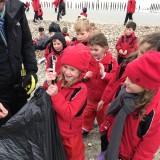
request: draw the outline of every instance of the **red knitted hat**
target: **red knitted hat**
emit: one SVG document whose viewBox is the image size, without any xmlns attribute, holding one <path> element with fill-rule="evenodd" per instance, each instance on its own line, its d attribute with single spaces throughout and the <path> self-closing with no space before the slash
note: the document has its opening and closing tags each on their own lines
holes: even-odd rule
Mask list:
<svg viewBox="0 0 160 160">
<path fill-rule="evenodd" d="M 160 86 L 160 52 L 154 51 L 148 51 L 142 56 L 138 58 L 132 62 L 128 64 L 125 71 L 126 75 L 130 78 L 132 82 L 149 90 L 153 90 L 159 88 Z"/>
<path fill-rule="evenodd" d="M 65 49 L 63 53 L 62 59 L 61 60 L 61 64 L 64 65 L 69 65 L 74 67 L 80 70 L 84 73 L 87 71 L 89 65 L 90 55 L 89 48 L 80 43 L 75 46 L 70 46 Z"/>
</svg>

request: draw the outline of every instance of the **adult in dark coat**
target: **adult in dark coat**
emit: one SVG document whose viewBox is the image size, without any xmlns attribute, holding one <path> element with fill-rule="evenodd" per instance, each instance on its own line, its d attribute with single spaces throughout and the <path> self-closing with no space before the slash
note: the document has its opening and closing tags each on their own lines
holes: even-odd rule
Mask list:
<svg viewBox="0 0 160 160">
<path fill-rule="evenodd" d="M 0 0 L 0 103 L 3 105 L 1 106 L 6 108 L 8 112 L 8 116 L 6 113 L 0 120 L 0 126 L 2 125 L 13 115 L 27 102 L 27 98 L 29 98 L 30 94 L 34 89 L 37 81 L 37 77 L 36 73 L 38 69 L 37 68 L 37 64 L 35 56 L 34 47 L 33 49 L 32 39 L 25 13 L 24 3 L 23 3 L 18 0 Z M 21 73 L 22 69 L 22 63 L 26 72 L 23 78 Z M 1 108 L 0 112 L 2 112 Z"/>
</svg>

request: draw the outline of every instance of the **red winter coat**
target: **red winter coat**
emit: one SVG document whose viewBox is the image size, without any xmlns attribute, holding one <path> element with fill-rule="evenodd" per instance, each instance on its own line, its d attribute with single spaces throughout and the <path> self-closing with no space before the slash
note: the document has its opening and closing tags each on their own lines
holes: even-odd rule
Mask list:
<svg viewBox="0 0 160 160">
<path fill-rule="evenodd" d="M 117 44 L 116 45 L 116 49 L 118 53 L 118 56 L 125 58 L 126 58 L 128 54 L 129 54 L 136 51 L 138 48 L 138 39 L 133 32 L 128 38 L 125 34 L 121 36 L 118 40 Z M 127 55 L 126 55 L 119 54 L 119 50 L 122 49 L 123 51 L 127 50 Z"/>
<path fill-rule="evenodd" d="M 112 78 L 108 84 L 107 85 L 105 89 L 101 98 L 102 102 L 103 100 L 106 106 L 107 103 L 107 105 L 115 98 L 117 91 L 119 88 L 120 87 L 122 86 L 126 78 L 126 75 L 123 73 L 121 77 L 119 78 L 120 71 L 122 66 L 122 63 L 121 63 L 113 74 Z"/>
<path fill-rule="evenodd" d="M 56 0 L 53 2 L 52 3 L 55 7 L 56 9 L 58 7 L 60 3 L 64 3 L 64 0 Z"/>
<path fill-rule="evenodd" d="M 82 112 L 84 108 L 83 108 L 86 101 L 87 95 L 87 89 L 84 83 L 80 82 L 79 82 L 72 86 L 68 88 L 62 88 L 61 85 L 61 81 L 58 81 L 57 85 L 58 87 L 58 94 L 55 95 L 51 97 L 52 102 L 54 110 L 56 111 L 56 115 L 58 124 L 62 138 L 69 138 L 77 135 L 81 135 L 82 133 Z M 47 87 L 46 83 L 44 83 L 43 87 L 47 89 Z M 75 89 L 78 89 L 77 93 L 73 95 Z M 72 95 L 72 99 L 70 101 L 70 99 Z"/>
<path fill-rule="evenodd" d="M 33 0 L 32 3 L 33 9 L 34 11 L 38 11 L 40 3 L 39 4 L 39 0 Z"/>
<path fill-rule="evenodd" d="M 157 150 L 160 145 L 160 96 L 160 88 L 159 90 L 153 99 L 151 103 L 147 108 L 146 112 L 145 113 L 146 115 L 143 122 L 139 119 L 134 119 L 136 112 L 137 114 L 137 110 L 128 115 L 125 122 L 121 141 L 119 152 L 122 157 L 124 157 L 123 160 L 130 160 L 128 159 L 137 160 L 152 160 Z M 111 131 L 113 126 L 113 122 L 108 131 L 108 139 L 110 139 Z"/>
<path fill-rule="evenodd" d="M 117 66 L 117 61 L 113 58 L 111 53 L 107 51 L 106 54 L 106 55 L 102 60 L 98 61 L 96 61 L 94 57 L 91 56 L 91 59 L 89 65 L 88 71 L 92 71 L 93 72 L 93 76 L 90 78 L 85 80 L 85 83 L 87 87 L 88 91 L 88 98 L 89 98 L 94 101 L 100 101 L 101 97 L 102 94 L 106 86 L 112 77 L 118 65 Z M 99 65 L 99 62 L 103 64 L 105 68 L 106 75 L 102 80 L 101 77 Z"/>
<path fill-rule="evenodd" d="M 128 0 L 127 7 L 127 13 L 134 13 L 135 11 L 136 5 L 136 1 L 134 0 Z"/>
<path fill-rule="evenodd" d="M 81 12 L 80 15 L 82 15 L 86 17 L 87 17 L 87 14 L 85 12 Z"/>
<path fill-rule="evenodd" d="M 42 8 L 39 8 L 38 11 L 38 16 L 43 16 L 43 12 Z"/>
<path fill-rule="evenodd" d="M 55 55 L 57 60 L 56 63 L 55 70 L 59 76 L 60 72 L 61 74 L 61 60 L 63 53 L 59 54 L 55 54 L 53 50 L 51 53 L 52 54 L 49 54 L 47 58 L 46 69 L 50 68 L 50 60 L 52 55 Z"/>
</svg>

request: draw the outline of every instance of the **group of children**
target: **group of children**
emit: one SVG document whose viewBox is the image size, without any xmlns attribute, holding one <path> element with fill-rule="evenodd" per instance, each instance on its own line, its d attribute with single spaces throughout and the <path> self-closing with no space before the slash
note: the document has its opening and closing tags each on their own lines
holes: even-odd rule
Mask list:
<svg viewBox="0 0 160 160">
<path fill-rule="evenodd" d="M 46 80 L 43 85 L 47 93 L 51 98 L 53 107 L 56 112 L 57 120 L 68 160 L 85 160 L 85 149 L 83 140 L 93 129 L 93 124 L 96 117 L 101 135 L 101 152 L 96 160 L 102 160 L 106 159 L 113 160 L 119 159 L 126 160 L 152 160 L 154 155 L 160 144 L 160 120 L 159 116 L 160 108 L 159 104 L 160 70 L 159 64 L 160 62 L 160 33 L 154 33 L 146 36 L 139 42 L 134 32 L 136 28 L 136 23 L 131 21 L 126 24 L 124 33 L 117 41 L 116 47 L 117 53 L 117 61 L 109 50 L 107 39 L 103 33 L 97 28 L 92 26 L 88 19 L 84 18 L 78 18 L 74 24 L 74 30 L 76 34 L 76 39 L 68 42 L 65 38 L 66 34 L 62 34 L 62 32 L 55 29 L 53 34 L 50 39 L 50 43 L 48 44 L 46 57 Z M 50 46 L 50 53 L 48 51 Z"/>
</svg>

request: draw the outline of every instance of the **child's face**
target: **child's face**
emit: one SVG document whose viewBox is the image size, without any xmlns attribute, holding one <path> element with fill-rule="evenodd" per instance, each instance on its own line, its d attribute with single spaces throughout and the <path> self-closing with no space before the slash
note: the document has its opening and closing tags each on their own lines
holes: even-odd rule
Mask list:
<svg viewBox="0 0 160 160">
<path fill-rule="evenodd" d="M 57 39 L 53 41 L 52 42 L 53 46 L 56 51 L 59 52 L 63 50 L 63 45 L 61 41 Z"/>
<path fill-rule="evenodd" d="M 134 83 L 127 77 L 125 81 L 126 89 L 127 92 L 130 93 L 138 93 L 136 94 L 144 92 L 146 90 L 144 88 Z"/>
<path fill-rule="evenodd" d="M 108 47 L 102 47 L 99 45 L 92 45 L 94 46 L 90 46 L 90 52 L 93 57 L 98 60 L 102 59 L 105 55 L 107 48 Z"/>
<path fill-rule="evenodd" d="M 131 28 L 127 28 L 125 29 L 125 33 L 128 37 L 129 36 L 135 31 Z"/>
<path fill-rule="evenodd" d="M 83 43 L 84 41 L 85 43 L 88 38 L 90 34 L 90 32 L 88 31 L 79 31 L 81 32 L 76 32 L 77 40 L 82 43 Z"/>
<path fill-rule="evenodd" d="M 63 65 L 62 68 L 62 74 L 64 75 L 65 79 L 68 83 L 72 83 L 74 80 L 78 78 L 81 72 L 79 72 L 81 71 L 76 68 L 69 65 Z"/>
<path fill-rule="evenodd" d="M 138 51 L 138 57 L 143 55 L 144 53 L 148 51 L 148 49 L 150 46 L 150 44 L 148 43 L 144 43 L 140 45 Z"/>
</svg>

